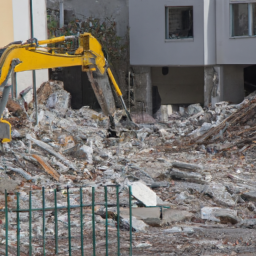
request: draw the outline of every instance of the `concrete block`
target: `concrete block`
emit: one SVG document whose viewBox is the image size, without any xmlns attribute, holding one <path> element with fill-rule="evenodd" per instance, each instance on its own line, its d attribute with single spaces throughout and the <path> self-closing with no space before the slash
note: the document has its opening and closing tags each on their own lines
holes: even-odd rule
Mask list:
<svg viewBox="0 0 256 256">
<path fill-rule="evenodd" d="M 132 208 L 132 216 L 136 217 L 138 220 L 142 220 L 146 223 L 151 226 L 160 226 L 161 222 L 160 215 L 160 209 L 159 207 L 155 207 L 153 208 Z M 127 208 L 120 208 L 120 214 L 122 217 L 127 216 L 129 216 L 129 209 Z"/>
<path fill-rule="evenodd" d="M 156 195 L 157 194 L 144 184 L 140 182 L 135 182 L 133 183 L 132 184 L 132 194 L 136 199 L 140 201 L 146 206 L 156 206 L 157 202 Z"/>
<path fill-rule="evenodd" d="M 188 220 L 192 218 L 193 216 L 193 214 L 187 211 L 174 209 L 164 209 L 162 215 L 162 224 L 174 222 L 184 221 L 188 219 Z"/>
</svg>

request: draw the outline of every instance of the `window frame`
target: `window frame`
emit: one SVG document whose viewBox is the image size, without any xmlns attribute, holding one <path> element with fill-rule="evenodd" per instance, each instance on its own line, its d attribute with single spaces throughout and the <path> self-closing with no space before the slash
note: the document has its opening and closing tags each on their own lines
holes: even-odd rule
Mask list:
<svg viewBox="0 0 256 256">
<path fill-rule="evenodd" d="M 229 7 L 230 18 L 229 21 L 230 39 L 248 38 L 252 38 L 256 37 L 256 35 L 253 35 L 253 4 L 256 4 L 256 0 L 254 1 L 240 1 L 230 0 Z M 233 27 L 234 29 L 233 20 L 233 6 L 240 4 L 248 4 L 248 35 L 238 36 L 233 36 Z M 256 20 L 256 15 L 255 18 Z"/>
<path fill-rule="evenodd" d="M 194 31 L 194 6 L 192 5 L 179 6 L 175 6 L 165 5 L 165 42 L 171 42 L 188 41 L 194 41 L 194 36 L 195 38 Z M 173 39 L 167 38 L 167 36 L 169 33 L 169 9 L 172 8 L 185 8 L 187 7 L 191 7 L 193 12 L 193 37 L 187 38 L 177 38 Z"/>
</svg>

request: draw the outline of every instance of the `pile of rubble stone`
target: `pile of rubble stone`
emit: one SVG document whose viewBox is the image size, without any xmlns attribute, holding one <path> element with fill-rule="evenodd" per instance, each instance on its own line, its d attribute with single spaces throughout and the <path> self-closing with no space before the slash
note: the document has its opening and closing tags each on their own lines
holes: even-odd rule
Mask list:
<svg viewBox="0 0 256 256">
<path fill-rule="evenodd" d="M 192 105 L 170 116 L 167 123 L 153 122 L 139 125 L 135 130 L 120 121 L 124 112 L 118 110 L 115 116 L 118 137 L 108 138 L 108 117 L 86 107 L 76 110 L 70 108 L 70 94 L 63 89 L 63 83 L 55 81 L 44 83 L 37 92 L 38 100 L 38 125 L 34 125 L 36 117 L 32 102 L 25 106 L 9 99 L 4 118 L 13 124 L 12 142 L 3 145 L 0 161 L 1 176 L 0 183 L 0 191 L 1 209 L 4 209 L 4 190 L 8 191 L 8 207 L 13 210 L 16 206 L 16 192 L 20 192 L 21 208 L 28 208 L 29 191 L 32 190 L 34 208 L 40 208 L 42 204 L 41 193 L 42 186 L 46 191 L 46 207 L 53 207 L 54 189 L 58 188 L 58 206 L 67 206 L 66 186 L 70 186 L 71 204 L 79 206 L 79 188 L 83 187 L 85 203 L 91 202 L 91 188 L 96 187 L 96 200 L 99 204 L 96 208 L 96 231 L 99 242 L 99 254 L 103 252 L 105 225 L 104 186 L 110 186 L 108 190 L 111 207 L 108 208 L 110 236 L 110 251 L 116 240 L 116 193 L 114 185 L 119 185 L 121 210 L 120 215 L 124 222 L 120 237 L 122 241 L 121 251 L 128 252 L 129 246 L 129 237 L 128 186 L 132 185 L 133 205 L 133 251 L 136 256 L 154 253 L 161 255 L 252 255 L 256 250 L 256 220 L 256 183 L 253 151 L 255 143 L 256 120 L 254 116 L 256 108 L 256 97 L 252 94 L 239 105 L 230 105 L 226 102 L 219 103 L 213 108 L 203 109 L 198 105 Z M 33 241 L 34 255 L 40 255 L 42 248 L 39 241 L 42 234 L 42 212 L 33 212 L 33 237 L 38 238 Z M 28 250 L 28 213 L 21 213 L 21 236 L 23 240 L 21 251 L 27 256 Z M 16 246 L 16 212 L 10 213 L 9 238 L 10 249 Z M 84 236 L 90 241 L 92 228 L 91 207 L 84 209 Z M 54 220 L 51 210 L 46 215 L 48 246 L 54 239 Z M 67 211 L 58 214 L 59 236 L 67 236 Z M 71 211 L 72 233 L 79 233 L 78 209 Z M 1 226 L 0 251 L 4 253 L 5 244 L 4 229 L 5 221 L 4 212 L 0 212 Z M 59 247 L 64 256 L 67 251 L 67 246 L 64 242 Z M 74 241 L 74 250 L 78 250 L 79 242 Z M 84 247 L 91 251 L 91 241 Z M 55 255 L 47 245 L 48 255 Z"/>
</svg>

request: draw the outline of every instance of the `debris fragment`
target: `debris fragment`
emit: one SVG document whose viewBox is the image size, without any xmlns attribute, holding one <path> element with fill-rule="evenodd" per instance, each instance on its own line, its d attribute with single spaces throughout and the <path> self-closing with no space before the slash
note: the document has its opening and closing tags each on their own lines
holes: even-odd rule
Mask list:
<svg viewBox="0 0 256 256">
<path fill-rule="evenodd" d="M 49 164 L 45 163 L 41 157 L 37 155 L 32 155 L 32 157 L 36 159 L 48 174 L 50 174 L 54 179 L 58 181 L 60 176 L 57 172 L 57 171 L 52 168 Z"/>
<path fill-rule="evenodd" d="M 132 195 L 146 206 L 156 206 L 157 201 L 156 200 L 156 193 L 149 188 L 147 186 L 140 182 L 133 182 L 132 185 Z"/>
</svg>

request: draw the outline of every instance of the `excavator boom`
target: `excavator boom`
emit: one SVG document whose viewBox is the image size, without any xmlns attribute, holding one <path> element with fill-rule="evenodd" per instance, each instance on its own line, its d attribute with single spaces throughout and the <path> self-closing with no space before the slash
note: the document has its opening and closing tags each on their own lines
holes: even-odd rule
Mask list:
<svg viewBox="0 0 256 256">
<path fill-rule="evenodd" d="M 83 72 L 87 72 L 89 80 L 100 105 L 105 115 L 109 116 L 111 121 L 115 110 L 115 104 L 111 88 L 109 83 L 109 79 L 111 80 L 118 95 L 127 113 L 128 119 L 130 119 L 130 116 L 123 101 L 122 94 L 115 80 L 104 56 L 101 45 L 96 38 L 89 33 L 85 33 L 78 36 L 64 36 L 46 40 L 38 41 L 35 39 L 30 39 L 23 43 L 21 42 L 17 42 L 6 47 L 0 56 L 0 86 L 4 86 L 2 101 L 0 104 L 0 118 L 2 117 L 3 111 L 7 101 L 4 97 L 8 97 L 7 91 L 9 92 L 10 88 L 7 84 L 8 77 L 11 71 L 18 72 L 33 70 L 62 67 L 81 66 Z M 73 53 L 65 52 L 56 48 L 48 46 L 53 44 L 70 41 L 68 40 L 78 40 L 78 46 Z M 3 136 L 0 132 L 0 139 L 10 139 L 10 134 Z M 6 120 L 5 123 L 5 130 L 9 130 L 6 127 Z M 112 129 L 115 127 L 112 121 Z M 2 123 L 0 119 L 0 129 Z"/>
</svg>

